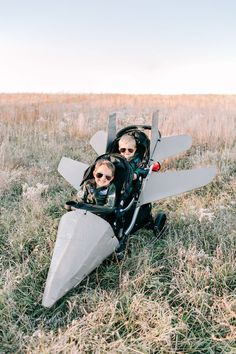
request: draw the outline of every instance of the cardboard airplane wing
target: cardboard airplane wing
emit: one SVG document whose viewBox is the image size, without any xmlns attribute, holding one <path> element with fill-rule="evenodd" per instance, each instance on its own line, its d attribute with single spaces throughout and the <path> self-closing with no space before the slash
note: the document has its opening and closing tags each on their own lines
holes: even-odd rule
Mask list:
<svg viewBox="0 0 236 354">
<path fill-rule="evenodd" d="M 103 131 L 100 130 L 94 134 L 90 140 L 90 144 L 98 155 L 103 155 L 106 151 L 107 142 L 108 136 L 107 132 Z"/>
<path fill-rule="evenodd" d="M 174 136 L 162 137 L 161 139 L 157 144 L 152 156 L 152 161 L 156 161 L 160 162 L 172 156 L 178 155 L 179 154 L 187 150 L 191 147 L 192 143 L 192 139 L 191 136 L 185 135 L 176 135 L 178 136 Z"/>
<path fill-rule="evenodd" d="M 151 138 L 150 145 L 150 160 L 153 162 L 157 161 L 160 162 L 168 158 L 179 154 L 190 148 L 192 144 L 192 140 L 191 136 L 185 135 L 170 136 L 166 137 L 161 137 L 158 127 L 158 123 L 159 117 L 158 119 L 159 112 L 157 111 L 153 113 L 152 118 Z"/>
<path fill-rule="evenodd" d="M 89 165 L 72 159 L 66 157 L 62 157 L 58 166 L 58 172 L 74 187 L 77 191 L 80 187 L 81 181 L 82 181 L 85 170 L 89 167 Z"/>
<path fill-rule="evenodd" d="M 204 186 L 213 180 L 216 174 L 216 168 L 213 166 L 206 168 L 198 168 L 189 170 L 173 171 L 161 173 L 157 173 L 153 172 L 147 177 L 138 201 L 138 205 L 142 205 L 148 203 L 160 200 L 168 197 L 173 196 Z"/>
</svg>

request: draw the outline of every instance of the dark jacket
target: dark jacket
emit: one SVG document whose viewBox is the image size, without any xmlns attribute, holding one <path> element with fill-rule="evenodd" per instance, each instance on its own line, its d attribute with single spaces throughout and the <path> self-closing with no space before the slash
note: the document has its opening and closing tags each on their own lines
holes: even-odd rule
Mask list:
<svg viewBox="0 0 236 354">
<path fill-rule="evenodd" d="M 138 176 L 146 177 L 149 171 L 149 170 L 145 168 L 142 166 L 142 162 L 140 158 L 138 153 L 135 153 L 135 154 L 131 160 L 129 162 L 130 166 L 132 167 L 133 171 L 137 176 L 138 179 L 140 177 Z"/>
</svg>

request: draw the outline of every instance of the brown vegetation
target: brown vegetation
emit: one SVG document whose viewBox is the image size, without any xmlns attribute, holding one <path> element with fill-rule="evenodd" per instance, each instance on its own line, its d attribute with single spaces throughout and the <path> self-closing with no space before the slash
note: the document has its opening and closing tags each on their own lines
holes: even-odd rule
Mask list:
<svg viewBox="0 0 236 354">
<path fill-rule="evenodd" d="M 159 95 L 98 95 L 0 94 L 0 219 L 1 271 L 1 328 L 0 353 L 131 353 L 234 353 L 236 349 L 236 304 L 235 300 L 236 270 L 236 204 L 235 200 L 236 190 L 235 168 L 236 164 L 236 96 L 204 95 L 165 96 Z M 168 214 L 168 229 L 163 239 L 157 241 L 150 231 L 142 230 L 130 237 L 129 250 L 121 266 L 108 260 L 50 310 L 41 307 L 42 296 L 59 221 L 64 212 L 63 205 L 73 189 L 57 174 L 57 166 L 62 155 L 91 163 L 95 155 L 88 143 L 89 138 L 98 130 L 106 128 L 107 115 L 117 111 L 119 128 L 129 124 L 150 123 L 152 112 L 158 109 L 160 118 L 159 125 L 162 135 L 189 134 L 193 137 L 193 146 L 187 153 L 165 162 L 164 168 L 188 168 L 192 166 L 215 164 L 218 169 L 218 175 L 210 185 L 196 191 L 163 201 L 154 207 L 154 211 L 164 209 Z"/>
</svg>

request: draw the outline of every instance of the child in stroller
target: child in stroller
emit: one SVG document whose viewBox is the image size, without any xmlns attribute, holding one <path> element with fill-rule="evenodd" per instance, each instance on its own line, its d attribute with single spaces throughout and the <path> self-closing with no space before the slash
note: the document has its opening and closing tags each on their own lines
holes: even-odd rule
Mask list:
<svg viewBox="0 0 236 354">
<path fill-rule="evenodd" d="M 122 135 L 118 143 L 119 150 L 120 154 L 126 158 L 129 162 L 134 172 L 134 175 L 133 180 L 137 180 L 139 176 L 146 177 L 148 173 L 148 168 L 143 168 L 143 163 L 137 150 L 137 146 L 135 138 L 132 134 L 126 134 Z"/>
<path fill-rule="evenodd" d="M 125 224 L 129 230 L 129 225 L 132 220 L 136 205 L 142 186 L 143 180 L 148 174 L 150 170 L 150 141 L 145 131 L 152 128 L 146 125 L 144 126 L 129 126 L 123 129 L 118 132 L 114 141 L 108 146 L 108 152 L 113 153 L 119 153 L 127 159 L 133 171 L 132 195 L 136 201 L 127 212 L 125 216 L 126 220 Z M 166 213 L 160 212 L 153 218 L 151 211 L 152 209 L 151 203 L 141 206 L 132 227 L 132 233 L 143 227 L 149 229 L 153 229 L 155 236 L 161 236 L 164 230 L 166 219 Z M 121 256 L 121 259 L 125 248 L 126 240 L 125 236 L 120 244 L 118 252 Z"/>
<path fill-rule="evenodd" d="M 111 208 L 113 208 L 115 204 L 116 196 L 116 191 L 115 184 L 111 182 L 113 182 L 115 171 L 115 167 L 112 162 L 105 159 L 100 159 L 96 162 L 93 173 L 93 178 L 85 180 L 76 196 L 76 202 L 70 201 L 65 204 L 65 207 L 68 211 L 73 210 L 78 202 L 86 203 L 95 205 L 94 204 Z"/>
</svg>

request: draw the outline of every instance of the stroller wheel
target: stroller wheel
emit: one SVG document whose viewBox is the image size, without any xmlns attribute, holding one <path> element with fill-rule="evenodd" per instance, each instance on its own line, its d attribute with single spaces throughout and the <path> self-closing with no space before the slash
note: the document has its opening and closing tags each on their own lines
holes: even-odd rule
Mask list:
<svg viewBox="0 0 236 354">
<path fill-rule="evenodd" d="M 162 236 L 166 228 L 166 221 L 167 217 L 165 213 L 164 212 L 159 212 L 154 220 L 154 226 L 153 231 L 155 236 L 159 238 L 160 237 Z"/>
<path fill-rule="evenodd" d="M 116 256 L 116 260 L 119 262 L 121 262 L 123 259 L 125 255 L 125 251 L 120 251 L 122 252 L 116 252 L 115 254 Z"/>
</svg>

